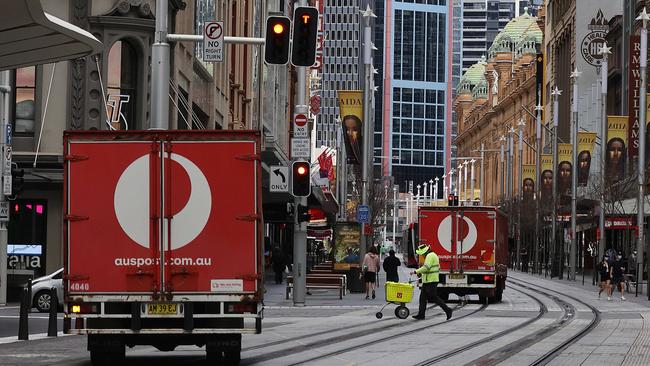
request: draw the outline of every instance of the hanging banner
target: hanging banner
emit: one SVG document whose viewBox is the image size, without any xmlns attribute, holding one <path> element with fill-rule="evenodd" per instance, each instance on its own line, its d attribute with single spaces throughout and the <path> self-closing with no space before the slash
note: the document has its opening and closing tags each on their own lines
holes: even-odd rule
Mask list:
<svg viewBox="0 0 650 366">
<path fill-rule="evenodd" d="M 550 154 L 541 154 L 541 172 L 540 176 L 541 188 L 541 198 L 544 200 L 548 200 L 552 198 L 553 186 L 553 171 L 554 173 L 553 164 L 553 156 Z"/>
<path fill-rule="evenodd" d="M 628 96 L 629 129 L 628 132 L 628 156 L 633 157 L 638 155 L 639 142 L 640 92 L 641 79 L 640 72 L 640 36 L 633 34 L 630 38 L 628 80 Z"/>
<path fill-rule="evenodd" d="M 627 162 L 628 130 L 628 116 L 608 116 L 607 147 L 606 145 L 607 154 L 605 158 L 605 173 L 607 178 L 611 180 L 616 181 L 624 178 L 625 168 Z"/>
<path fill-rule="evenodd" d="M 570 144 L 562 143 L 558 145 L 558 165 L 557 170 L 558 178 L 557 176 L 558 191 L 557 191 L 559 195 L 570 195 L 572 186 L 572 168 L 573 170 L 572 161 L 572 145 Z"/>
<path fill-rule="evenodd" d="M 577 158 L 578 164 L 578 186 L 585 186 L 587 185 L 590 172 L 591 160 L 593 149 L 597 134 L 592 132 L 578 132 L 578 154 Z"/>
<path fill-rule="evenodd" d="M 362 163 L 363 139 L 363 91 L 359 90 L 353 91 L 338 91 L 339 107 L 346 149 L 348 164 L 358 165 Z"/>
<path fill-rule="evenodd" d="M 524 201 L 532 201 L 535 193 L 535 186 L 536 166 L 533 164 L 525 164 L 521 167 L 523 168 L 522 177 L 522 187 L 523 197 Z"/>
</svg>

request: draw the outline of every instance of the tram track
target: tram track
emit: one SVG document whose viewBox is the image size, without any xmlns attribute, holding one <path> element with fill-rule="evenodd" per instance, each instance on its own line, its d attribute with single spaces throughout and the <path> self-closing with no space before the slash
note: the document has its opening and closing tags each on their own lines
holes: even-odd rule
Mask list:
<svg viewBox="0 0 650 366">
<path fill-rule="evenodd" d="M 434 327 L 454 322 L 473 315 L 486 309 L 488 305 L 483 303 L 479 308 L 475 309 L 468 313 L 452 318 L 452 319 L 416 327 L 407 331 L 395 334 L 379 339 L 375 339 L 365 342 L 340 349 L 331 352 L 323 353 L 309 359 L 290 364 L 288 366 L 293 366 L 307 364 L 315 361 L 337 356 L 346 353 L 387 342 L 406 335 L 415 333 L 430 329 Z M 441 315 L 445 313 L 439 313 L 434 316 Z M 405 323 L 402 325 L 413 324 L 411 323 Z"/>
</svg>

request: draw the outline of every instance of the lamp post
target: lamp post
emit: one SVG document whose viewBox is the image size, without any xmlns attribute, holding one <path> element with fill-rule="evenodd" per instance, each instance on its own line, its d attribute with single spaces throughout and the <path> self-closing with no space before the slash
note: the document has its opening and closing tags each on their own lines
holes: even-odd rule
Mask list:
<svg viewBox="0 0 650 366">
<path fill-rule="evenodd" d="M 384 205 L 383 224 L 384 222 L 383 229 L 383 240 L 385 244 L 387 237 L 387 207 L 388 209 L 387 193 L 388 187 L 386 183 L 384 186 Z"/>
<path fill-rule="evenodd" d="M 429 182 L 430 196 L 429 205 L 433 205 L 434 199 L 438 198 L 437 197 L 437 187 L 436 188 L 435 196 L 434 195 L 434 183 L 433 179 L 430 179 Z"/>
<path fill-rule="evenodd" d="M 644 204 L 645 162 L 646 114 L 646 80 L 647 58 L 647 24 L 650 19 L 645 7 L 636 20 L 642 20 L 642 27 L 640 35 L 640 71 L 641 75 L 640 96 L 640 108 L 639 144 L 638 165 L 638 192 L 637 205 L 638 209 L 637 218 L 637 269 L 637 280 L 639 284 L 643 276 L 643 254 L 645 249 L 644 236 L 645 219 Z M 648 290 L 648 299 L 650 299 L 650 284 Z"/>
<path fill-rule="evenodd" d="M 427 205 L 428 195 L 428 182 L 425 181 L 423 184 L 424 190 L 424 196 L 422 205 L 425 206 Z"/>
<path fill-rule="evenodd" d="M 518 186 L 518 195 L 517 226 L 517 251 L 516 255 L 517 259 L 517 266 L 521 271 L 521 258 L 520 254 L 522 241 L 521 234 L 521 216 L 523 197 L 523 191 L 522 187 L 523 177 L 523 146 L 524 142 L 523 135 L 523 130 L 525 126 L 525 121 L 523 117 L 521 117 L 518 123 L 519 150 L 518 173 L 518 180 L 516 181 Z"/>
<path fill-rule="evenodd" d="M 552 229 L 551 244 L 552 262 L 555 262 L 555 255 L 556 243 L 555 243 L 557 228 L 556 229 L 557 216 L 556 212 L 557 204 L 557 175 L 558 153 L 558 142 L 559 110 L 559 97 L 562 92 L 556 86 L 552 93 L 553 97 L 553 164 L 552 171 L 553 169 L 552 202 Z"/>
<path fill-rule="evenodd" d="M 434 205 L 438 206 L 438 199 L 439 201 L 438 194 L 438 186 L 439 178 L 437 177 L 435 177 L 434 190 Z"/>
<path fill-rule="evenodd" d="M 443 190 L 443 201 L 446 199 L 448 194 L 446 180 L 447 174 L 443 174 L 442 176 Z"/>
<path fill-rule="evenodd" d="M 449 188 L 449 194 L 455 194 L 454 186 L 454 182 L 453 178 L 455 171 L 452 167 L 449 173 L 449 185 L 448 190 Z"/>
<path fill-rule="evenodd" d="M 605 45 L 599 51 L 602 55 L 601 74 L 601 118 L 600 139 L 601 143 L 600 156 L 600 205 L 599 226 L 600 237 L 599 238 L 598 257 L 602 258 L 605 252 L 606 245 L 605 224 L 606 213 L 605 206 L 606 165 L 607 145 L 607 134 L 608 128 L 607 123 L 607 107 L 608 59 L 608 55 L 611 54 L 610 48 Z"/>
<path fill-rule="evenodd" d="M 571 190 L 572 194 L 571 205 L 571 240 L 570 244 L 568 273 L 567 276 L 569 280 L 575 280 L 576 270 L 575 268 L 577 247 L 578 243 L 577 236 L 577 166 L 578 134 L 579 127 L 578 124 L 578 82 L 581 73 L 577 68 L 571 73 L 571 77 L 573 80 L 573 91 L 572 112 L 573 116 L 572 149 L 572 185 Z"/>
<path fill-rule="evenodd" d="M 502 134 L 499 139 L 501 143 L 500 148 L 500 163 L 501 167 L 500 172 L 500 195 L 502 199 L 505 199 L 505 176 L 504 172 L 505 168 L 505 149 L 506 137 Z"/>
<path fill-rule="evenodd" d="M 462 175 L 463 167 L 462 163 L 459 163 L 458 166 L 457 170 L 458 170 L 457 184 L 456 191 L 459 198 L 459 202 L 463 201 L 462 200 L 462 189 L 463 191 L 462 182 Z"/>
<path fill-rule="evenodd" d="M 392 242 L 393 248 L 397 247 L 396 246 L 396 230 L 397 216 L 398 218 L 396 203 L 397 205 L 397 186 L 393 185 L 393 213 Z"/>
<path fill-rule="evenodd" d="M 467 160 L 463 162 L 463 191 L 464 201 L 467 201 L 467 195 L 468 197 L 467 191 L 468 181 L 467 183 L 468 175 L 468 168 L 469 160 L 468 162 Z"/>
<path fill-rule="evenodd" d="M 473 202 L 475 199 L 475 164 L 476 160 L 472 159 L 470 162 L 470 200 Z"/>
<path fill-rule="evenodd" d="M 416 210 L 420 205 L 420 195 L 421 185 L 419 184 L 415 187 L 417 188 L 416 199 Z"/>
<path fill-rule="evenodd" d="M 536 207 L 535 244 L 536 245 L 535 252 L 535 261 L 534 259 L 535 266 L 534 271 L 541 273 L 541 269 L 539 261 L 540 259 L 539 252 L 541 244 L 540 241 L 540 213 L 541 207 L 540 203 L 541 199 L 541 156 L 542 144 L 541 140 L 542 136 L 542 128 L 541 115 L 543 108 L 541 104 L 539 104 L 535 107 L 536 115 L 536 180 L 538 181 L 535 187 L 536 189 L 535 195 Z M 540 96 L 539 101 L 543 100 Z M 541 93 L 540 89 L 537 93 Z"/>
</svg>

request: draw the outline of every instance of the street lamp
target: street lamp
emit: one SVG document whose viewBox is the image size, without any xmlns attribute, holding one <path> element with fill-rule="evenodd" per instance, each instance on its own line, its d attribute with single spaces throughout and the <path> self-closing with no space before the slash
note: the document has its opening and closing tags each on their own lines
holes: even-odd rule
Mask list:
<svg viewBox="0 0 650 366">
<path fill-rule="evenodd" d="M 557 247 L 556 243 L 557 223 L 557 215 L 556 211 L 557 205 L 557 176 L 558 154 L 558 142 L 559 110 L 559 98 L 562 92 L 557 86 L 552 90 L 553 100 L 553 167 L 552 202 L 552 234 L 551 245 L 552 243 L 551 254 L 552 262 L 555 261 L 555 251 Z M 601 160 L 604 168 L 604 160 L 605 154 L 601 154 Z M 604 122 L 606 125 L 606 115 L 605 118 Z M 602 130 L 606 132 L 606 127 Z M 607 144 L 602 143 L 603 147 Z M 604 187 L 604 178 L 603 180 L 603 189 Z"/>
<path fill-rule="evenodd" d="M 473 201 L 475 200 L 475 164 L 476 160 L 472 159 L 470 162 L 470 200 Z"/>
<path fill-rule="evenodd" d="M 438 184 L 439 178 L 437 177 L 435 177 L 434 192 L 434 203 L 437 207 L 438 203 Z"/>
<path fill-rule="evenodd" d="M 416 207 L 419 207 L 420 205 L 420 192 L 421 186 L 419 183 L 416 188 L 417 188 L 416 199 Z"/>
<path fill-rule="evenodd" d="M 501 166 L 500 173 L 501 180 L 500 185 L 501 195 L 502 199 L 505 199 L 505 194 L 506 190 L 505 185 L 505 176 L 504 172 L 505 168 L 505 151 L 506 137 L 502 134 L 499 139 L 500 143 L 500 162 Z"/>
<path fill-rule="evenodd" d="M 525 121 L 522 116 L 517 124 L 519 128 L 519 156 L 518 173 L 517 175 L 518 179 L 516 182 L 518 186 L 518 202 L 519 202 L 517 215 L 517 236 L 516 255 L 517 261 L 516 265 L 517 269 L 521 270 L 521 256 L 520 256 L 522 236 L 521 225 L 521 216 L 523 197 L 523 191 L 522 187 L 523 177 L 523 145 L 524 141 L 523 136 L 523 132 L 525 125 Z"/>
<path fill-rule="evenodd" d="M 576 263 L 577 247 L 578 243 L 577 238 L 577 175 L 578 131 L 579 131 L 578 124 L 578 80 L 582 72 L 578 71 L 577 67 L 571 74 L 571 78 L 573 79 L 573 101 L 572 106 L 573 122 L 572 145 L 572 186 L 571 190 L 572 194 L 571 205 L 571 246 L 569 252 L 569 265 L 567 279 L 571 280 L 575 280 L 576 270 Z M 608 71 L 604 70 L 602 71 L 606 73 Z"/>
<path fill-rule="evenodd" d="M 392 239 L 392 243 L 394 249 L 396 245 L 396 223 L 398 215 L 396 207 L 397 201 L 397 186 L 393 185 L 393 218 Z"/>
<path fill-rule="evenodd" d="M 428 182 L 425 181 L 423 184 L 424 188 L 424 195 L 423 202 L 423 206 L 425 206 L 427 205 L 428 195 Z"/>
</svg>

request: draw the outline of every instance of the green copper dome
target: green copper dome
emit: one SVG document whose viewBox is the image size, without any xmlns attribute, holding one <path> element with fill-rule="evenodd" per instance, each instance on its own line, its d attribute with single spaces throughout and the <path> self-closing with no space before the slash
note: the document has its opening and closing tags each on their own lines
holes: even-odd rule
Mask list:
<svg viewBox="0 0 650 366">
<path fill-rule="evenodd" d="M 524 14 L 511 20 L 495 38 L 489 52 L 491 58 L 498 52 L 516 52 L 520 51 L 520 45 L 524 39 L 527 44 L 534 40 L 537 43 L 541 43 L 543 35 L 537 23 L 537 18 L 530 15 L 527 8 L 525 8 Z"/>
<path fill-rule="evenodd" d="M 482 60 L 475 64 L 470 67 L 461 78 L 458 87 L 458 93 L 468 92 L 472 92 L 474 86 L 485 80 L 485 76 L 486 64 L 484 58 Z"/>
</svg>

